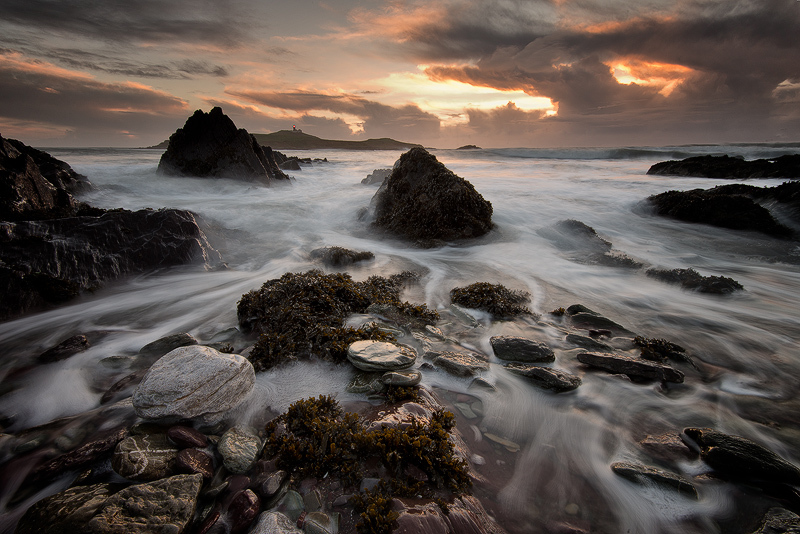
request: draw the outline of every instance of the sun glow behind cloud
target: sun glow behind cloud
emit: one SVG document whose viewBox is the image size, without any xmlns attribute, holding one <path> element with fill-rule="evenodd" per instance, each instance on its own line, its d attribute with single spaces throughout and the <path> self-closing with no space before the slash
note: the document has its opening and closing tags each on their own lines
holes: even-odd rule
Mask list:
<svg viewBox="0 0 800 534">
<path fill-rule="evenodd" d="M 520 90 L 502 90 L 485 86 L 478 86 L 454 80 L 433 80 L 423 73 L 429 66 L 421 65 L 417 67 L 421 72 L 407 72 L 393 73 L 386 77 L 375 82 L 389 95 L 385 100 L 412 102 L 421 109 L 437 116 L 444 126 L 466 123 L 468 119 L 467 110 L 476 110 L 489 111 L 506 105 L 512 101 L 520 110 L 529 111 L 544 110 L 549 115 L 556 113 L 556 108 L 550 98 L 531 96 Z"/>
<path fill-rule="evenodd" d="M 693 69 L 681 65 L 641 61 L 637 59 L 621 58 L 613 62 L 605 63 L 612 69 L 615 79 L 621 84 L 627 85 L 634 84 L 658 88 L 661 95 L 667 97 L 673 92 L 675 88 L 693 73 Z"/>
</svg>

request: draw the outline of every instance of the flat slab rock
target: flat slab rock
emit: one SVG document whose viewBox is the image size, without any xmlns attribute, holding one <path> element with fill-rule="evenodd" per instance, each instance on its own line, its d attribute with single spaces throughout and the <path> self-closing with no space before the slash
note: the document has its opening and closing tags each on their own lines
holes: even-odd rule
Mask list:
<svg viewBox="0 0 800 534">
<path fill-rule="evenodd" d="M 507 361 L 516 361 L 532 363 L 547 363 L 555 361 L 555 355 L 552 349 L 544 343 L 516 336 L 494 336 L 490 338 L 490 342 L 495 354 L 499 359 Z"/>
<path fill-rule="evenodd" d="M 580 377 L 566 372 L 562 370 L 530 365 L 512 363 L 505 365 L 505 368 L 515 374 L 528 378 L 534 385 L 557 392 L 564 392 L 573 390 L 577 388 L 581 385 L 582 381 Z"/>
<path fill-rule="evenodd" d="M 684 377 L 683 373 L 669 366 L 645 360 L 640 360 L 614 353 L 584 352 L 577 355 L 577 359 L 582 363 L 614 373 L 627 375 L 632 378 L 651 380 L 659 380 L 676 383 L 683 383 Z"/>
<path fill-rule="evenodd" d="M 134 392 L 133 403 L 137 415 L 147 419 L 194 419 L 206 424 L 214 424 L 220 421 L 227 412 L 239 406 L 252 391 L 255 381 L 255 374 L 252 364 L 240 355 L 221 353 L 209 347 L 196 345 L 178 348 L 170 352 L 154 363 Z"/>
<path fill-rule="evenodd" d="M 718 473 L 729 478 L 751 480 L 760 480 L 774 483 L 779 482 L 794 485 L 800 485 L 800 469 L 765 447 L 744 437 L 729 435 L 710 428 L 686 428 L 683 433 L 696 443 L 701 448 L 701 458 Z"/>
<path fill-rule="evenodd" d="M 112 457 L 112 467 L 116 473 L 127 479 L 141 481 L 152 481 L 176 474 L 176 462 L 179 450 L 168 440 L 166 434 L 153 434 L 151 435 L 136 435 L 128 437 L 119 442 Z"/>
<path fill-rule="evenodd" d="M 406 369 L 414 365 L 418 354 L 413 348 L 392 343 L 369 340 L 363 340 L 352 343 L 348 349 L 347 358 L 356 368 L 366 371 L 389 371 Z"/>
<path fill-rule="evenodd" d="M 474 376 L 482 371 L 489 370 L 489 363 L 472 354 L 452 352 L 448 351 L 436 352 L 432 352 L 425 353 L 425 358 L 432 361 L 435 365 L 454 375 L 461 376 Z"/>
<path fill-rule="evenodd" d="M 667 486 L 675 489 L 680 493 L 698 500 L 698 494 L 696 489 L 693 484 L 683 477 L 674 473 L 648 466 L 634 464 L 626 462 L 617 462 L 611 465 L 611 468 L 614 473 L 635 483 L 641 483 L 644 478 L 662 486 Z"/>
</svg>

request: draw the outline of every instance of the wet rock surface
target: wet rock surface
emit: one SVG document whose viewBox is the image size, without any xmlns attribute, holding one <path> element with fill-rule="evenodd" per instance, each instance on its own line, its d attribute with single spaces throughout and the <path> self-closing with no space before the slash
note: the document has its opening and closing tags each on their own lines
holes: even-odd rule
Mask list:
<svg viewBox="0 0 800 534">
<path fill-rule="evenodd" d="M 703 293 L 718 294 L 722 295 L 745 289 L 740 283 L 729 277 L 717 276 L 704 276 L 693 269 L 679 269 L 665 270 L 652 268 L 646 271 L 647 276 L 653 278 L 669 283 L 676 284 L 688 290 L 693 290 Z"/>
<path fill-rule="evenodd" d="M 242 474 L 248 471 L 252 467 L 260 453 L 262 443 L 255 430 L 245 426 L 234 426 L 226 431 L 221 437 L 218 444 L 218 451 L 222 455 L 224 464 L 227 470 L 235 474 Z"/>
<path fill-rule="evenodd" d="M 416 363 L 417 353 L 413 348 L 392 343 L 368 340 L 352 343 L 348 349 L 347 358 L 355 367 L 364 371 L 390 371 L 407 369 Z"/>
<path fill-rule="evenodd" d="M 646 173 L 650 175 L 666 175 L 740 179 L 747 178 L 800 178 L 800 154 L 782 156 L 775 158 L 759 159 L 748 161 L 742 158 L 725 155 L 719 156 L 708 155 L 691 157 L 678 161 L 674 160 L 656 163 Z"/>
<path fill-rule="evenodd" d="M 495 354 L 500 359 L 506 361 L 515 361 L 529 363 L 547 363 L 555 361 L 555 354 L 551 348 L 544 343 L 516 336 L 494 336 L 490 338 L 490 343 Z"/>
<path fill-rule="evenodd" d="M 39 355 L 38 360 L 43 363 L 50 363 L 63 360 L 88 349 L 90 345 L 86 336 L 82 334 L 77 334 L 57 344 Z"/>
<path fill-rule="evenodd" d="M 321 261 L 325 265 L 331 267 L 345 267 L 357 263 L 369 260 L 374 259 L 374 254 L 368 251 L 356 251 L 336 246 L 315 249 L 310 252 L 310 258 Z"/>
<path fill-rule="evenodd" d="M 648 380 L 659 380 L 668 382 L 681 383 L 685 380 L 682 372 L 671 367 L 650 361 L 636 359 L 614 353 L 584 352 L 576 355 L 579 362 L 617 374 L 625 374 L 632 378 Z"/>
<path fill-rule="evenodd" d="M 374 196 L 375 216 L 374 225 L 400 237 L 428 246 L 434 246 L 440 241 L 449 241 L 479 237 L 489 232 L 493 228 L 491 204 L 482 197 L 469 182 L 457 176 L 443 165 L 432 155 L 422 148 L 414 148 L 402 155 L 392 170 L 391 174 Z"/>
<path fill-rule="evenodd" d="M 195 419 L 206 424 L 213 424 L 220 421 L 226 413 L 241 404 L 253 388 L 255 381 L 255 372 L 250 362 L 241 356 L 221 353 L 208 347 L 198 346 L 179 347 L 158 360 L 149 370 L 133 393 L 133 405 L 138 415 L 150 419 Z"/>
<path fill-rule="evenodd" d="M 489 369 L 488 362 L 473 354 L 459 352 L 444 351 L 440 352 L 429 352 L 425 354 L 425 358 L 437 366 L 452 374 L 459 376 L 474 376 Z"/>
<path fill-rule="evenodd" d="M 573 219 L 561 220 L 553 225 L 539 229 L 537 233 L 549 240 L 559 249 L 563 251 L 570 260 L 580 263 L 601 265 L 613 267 L 640 268 L 643 264 L 612 248 L 612 243 L 599 235 L 595 229 L 578 220 Z"/>
<path fill-rule="evenodd" d="M 234 178 L 246 181 L 256 181 L 267 185 L 277 181 L 288 181 L 289 177 L 280 169 L 269 147 L 261 147 L 253 136 L 243 129 L 238 129 L 230 118 L 222 112 L 221 108 L 215 107 L 208 114 L 199 109 L 187 120 L 185 125 L 170 136 L 168 146 L 159 163 L 158 172 L 170 175 L 182 176 Z"/>
<path fill-rule="evenodd" d="M 771 508 L 764 518 L 761 527 L 757 530 L 751 534 L 797 534 L 800 530 L 800 516 L 793 512 L 782 508 Z"/>
<path fill-rule="evenodd" d="M 151 435 L 136 435 L 125 438 L 117 445 L 112 458 L 112 466 L 115 472 L 125 478 L 138 481 L 151 481 L 176 474 L 176 462 L 179 450 L 173 446 L 164 434 L 153 434 Z"/>
<path fill-rule="evenodd" d="M 386 178 L 391 175 L 393 169 L 376 169 L 362 180 L 360 184 L 370 185 L 383 183 Z"/>
<path fill-rule="evenodd" d="M 641 484 L 643 480 L 649 480 L 660 485 L 673 488 L 679 492 L 694 499 L 698 499 L 698 494 L 696 489 L 690 481 L 683 477 L 674 473 L 648 466 L 634 464 L 627 462 L 617 462 L 611 465 L 612 472 L 633 482 Z"/>
<path fill-rule="evenodd" d="M 581 385 L 582 381 L 580 377 L 562 370 L 536 366 L 512 363 L 505 365 L 505 368 L 512 373 L 528 378 L 533 383 L 539 387 L 557 392 L 564 392 L 573 390 L 577 388 Z"/>
</svg>

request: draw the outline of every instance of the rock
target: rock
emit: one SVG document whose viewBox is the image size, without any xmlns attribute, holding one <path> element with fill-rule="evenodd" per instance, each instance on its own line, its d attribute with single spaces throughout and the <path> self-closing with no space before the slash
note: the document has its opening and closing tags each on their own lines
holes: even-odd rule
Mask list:
<svg viewBox="0 0 800 534">
<path fill-rule="evenodd" d="M 36 468 L 32 475 L 36 479 L 50 479 L 66 471 L 80 468 L 96 462 L 109 456 L 119 443 L 127 437 L 128 432 L 125 428 L 111 431 L 107 431 L 88 442 L 45 463 Z"/>
<path fill-rule="evenodd" d="M 285 161 L 277 165 L 281 170 L 285 170 L 298 171 L 302 170 L 297 158 L 290 158 Z"/>
<path fill-rule="evenodd" d="M 461 146 L 456 149 L 458 150 L 479 150 L 482 148 L 480 147 L 472 144 L 468 144 L 468 145 Z"/>
<path fill-rule="evenodd" d="M 270 499 L 276 496 L 280 493 L 284 483 L 287 478 L 287 474 L 284 470 L 279 470 L 268 475 L 260 485 L 260 488 L 262 496 Z"/>
<path fill-rule="evenodd" d="M 44 498 L 33 504 L 25 513 L 20 520 L 15 531 L 18 534 L 38 534 L 44 532 L 51 534 L 71 534 L 77 532 L 81 532 L 87 523 L 105 504 L 111 492 L 110 486 L 106 484 L 95 484 L 87 486 L 77 486 Z"/>
<path fill-rule="evenodd" d="M 540 387 L 558 392 L 562 392 L 574 390 L 582 384 L 581 378 L 561 370 L 535 366 L 511 363 L 504 366 L 506 369 L 513 373 L 529 378 L 531 382 Z"/>
<path fill-rule="evenodd" d="M 85 335 L 79 334 L 71 337 L 63 341 L 39 355 L 38 360 L 43 363 L 50 363 L 66 359 L 89 348 L 89 342 Z"/>
<path fill-rule="evenodd" d="M 796 534 L 800 533 L 800 516 L 788 510 L 781 508 L 771 508 L 765 516 L 759 529 L 751 534 Z"/>
<path fill-rule="evenodd" d="M 10 318 L 30 310 L 64 302 L 76 296 L 82 291 L 98 288 L 104 282 L 127 274 L 191 263 L 199 263 L 208 267 L 221 261 L 219 253 L 210 245 L 192 213 L 184 210 L 165 209 L 140 211 L 110 210 L 95 216 L 81 216 L 43 221 L 27 221 L 11 223 L 0 223 L 0 294 L 5 295 L 0 304 L 0 320 Z"/>
<path fill-rule="evenodd" d="M 206 480 L 211 479 L 214 475 L 213 459 L 206 453 L 195 448 L 187 448 L 179 451 L 176 458 L 176 468 L 179 473 L 200 474 Z"/>
<path fill-rule="evenodd" d="M 321 248 L 315 249 L 310 253 L 310 257 L 315 260 L 319 260 L 328 267 L 342 267 L 368 260 L 374 259 L 374 254 L 368 251 L 355 251 L 335 246 Z"/>
<path fill-rule="evenodd" d="M 279 512 L 273 511 L 269 512 L 264 512 L 259 515 L 257 524 L 251 530 L 249 534 L 303 534 L 303 531 L 296 527 L 294 522 L 285 515 Z"/>
<path fill-rule="evenodd" d="M 448 241 L 478 237 L 487 233 L 492 229 L 492 206 L 474 188 L 470 183 L 454 174 L 423 148 L 413 148 L 401 156 L 389 176 L 372 199 L 375 209 L 375 225 L 401 237 L 420 242 L 424 246 L 440 240 Z"/>
<path fill-rule="evenodd" d="M 146 369 L 140 369 L 124 377 L 116 382 L 105 392 L 101 398 L 101 404 L 106 404 L 117 397 L 122 395 L 122 393 L 128 390 L 132 390 L 139 383 L 146 373 Z"/>
<path fill-rule="evenodd" d="M 124 439 L 117 445 L 112 458 L 112 466 L 115 472 L 124 478 L 140 481 L 150 481 L 159 479 L 176 474 L 177 455 L 179 451 L 168 441 L 166 436 L 162 434 L 152 434 L 150 435 L 135 435 Z"/>
<path fill-rule="evenodd" d="M 208 114 L 199 109 L 186 121 L 185 125 L 170 136 L 168 148 L 161 157 L 157 172 L 177 176 L 214 177 L 233 178 L 248 181 L 255 181 L 268 185 L 277 180 L 290 180 L 279 167 L 269 147 L 261 147 L 253 136 L 243 129 L 237 129 L 232 120 L 222 112 L 221 108 L 215 106 Z"/>
<path fill-rule="evenodd" d="M 168 439 L 177 446 L 181 448 L 202 448 L 206 447 L 208 443 L 208 439 L 206 435 L 193 428 L 184 426 L 176 425 L 168 429 L 167 434 Z"/>
<path fill-rule="evenodd" d="M 598 341 L 590 337 L 583 336 L 576 334 L 568 334 L 566 337 L 566 341 L 571 344 L 591 351 L 608 352 L 612 352 L 613 348 L 609 345 L 600 341 Z"/>
<path fill-rule="evenodd" d="M 418 385 L 421 381 L 422 375 L 419 371 L 413 370 L 408 371 L 391 371 L 383 374 L 380 379 L 385 385 L 392 386 L 399 386 L 406 387 Z"/>
<path fill-rule="evenodd" d="M 351 344 L 348 349 L 347 358 L 356 368 L 366 371 L 390 371 L 406 369 L 414 365 L 417 355 L 413 348 L 392 343 L 369 340 L 362 340 Z"/>
<path fill-rule="evenodd" d="M 307 534 L 337 534 L 339 526 L 338 515 L 331 515 L 318 511 L 307 513 L 303 519 L 303 531 Z"/>
<path fill-rule="evenodd" d="M 627 375 L 632 378 L 651 380 L 659 380 L 667 382 L 680 383 L 684 381 L 683 373 L 671 367 L 654 362 L 636 359 L 612 353 L 586 352 L 577 355 L 577 359 L 582 363 L 614 373 Z"/>
<path fill-rule="evenodd" d="M 425 358 L 431 360 L 436 366 L 440 367 L 450 373 L 459 376 L 474 376 L 479 373 L 489 369 L 488 363 L 471 354 L 445 351 L 441 352 L 429 352 L 425 354 Z"/>
<path fill-rule="evenodd" d="M 464 496 L 448 504 L 448 514 L 444 513 L 436 503 L 430 501 L 406 499 L 393 499 L 392 508 L 398 515 L 396 522 L 397 526 L 392 532 L 444 534 L 454 533 L 465 534 L 505 534 L 504 530 L 491 520 L 486 512 L 477 500 L 470 496 Z"/>
<path fill-rule="evenodd" d="M 145 345 L 140 349 L 139 354 L 143 356 L 150 357 L 155 356 L 160 357 L 177 348 L 192 345 L 197 345 L 198 341 L 191 335 L 187 333 L 176 333 L 158 339 Z"/>
<path fill-rule="evenodd" d="M 86 524 L 86 531 L 93 534 L 125 534 L 178 533 L 184 532 L 194 516 L 198 497 L 202 484 L 202 476 L 196 475 L 178 475 L 146 484 L 141 484 L 128 487 L 109 497 L 103 505 L 101 511 Z"/>
<path fill-rule="evenodd" d="M 236 493 L 228 505 L 227 516 L 230 521 L 230 530 L 231 534 L 237 534 L 246 530 L 258 515 L 260 510 L 261 502 L 258 496 L 251 489 L 244 489 Z"/>
<path fill-rule="evenodd" d="M 6 139 L 0 136 L 0 221 L 39 220 L 74 216 L 81 206 L 71 195 L 78 185 L 85 183 L 84 177 L 74 172 L 69 165 L 42 152 L 13 139 Z"/>
<path fill-rule="evenodd" d="M 224 465 L 231 473 L 238 474 L 243 474 L 251 468 L 257 459 L 261 451 L 262 442 L 253 429 L 243 426 L 234 426 L 226 431 L 221 437 L 217 446 L 218 452 L 222 455 Z"/>
<path fill-rule="evenodd" d="M 795 485 L 800 485 L 800 469 L 782 458 L 770 450 L 746 438 L 725 434 L 710 428 L 685 428 L 684 433 L 700 447 L 702 459 L 719 474 L 732 479 L 759 480 L 773 483 L 777 482 Z"/>
<path fill-rule="evenodd" d="M 392 173 L 392 169 L 375 169 L 372 173 L 368 174 L 363 180 L 362 178 L 361 184 L 370 185 L 383 183 L 386 178 Z"/>
<path fill-rule="evenodd" d="M 625 462 L 617 462 L 611 465 L 611 468 L 614 473 L 627 479 L 635 483 L 641 484 L 643 479 L 649 480 L 659 485 L 672 487 L 676 489 L 681 493 L 694 499 L 698 499 L 698 494 L 694 485 L 685 478 L 676 474 L 672 473 L 649 466 L 637 465 Z"/>
<path fill-rule="evenodd" d="M 643 265 L 619 251 L 613 250 L 611 242 L 599 236 L 595 229 L 580 221 L 569 219 L 560 221 L 554 225 L 540 229 L 537 233 L 549 240 L 558 248 L 566 253 L 569 260 L 587 264 L 593 264 L 616 267 L 639 268 Z"/>
<path fill-rule="evenodd" d="M 507 361 L 517 361 L 531 363 L 538 363 L 551 362 L 555 361 L 555 355 L 552 349 L 544 343 L 535 341 L 520 337 L 512 336 L 494 336 L 490 338 L 490 342 L 495 354 L 499 359 Z"/>
<path fill-rule="evenodd" d="M 653 164 L 647 172 L 648 175 L 667 175 L 738 179 L 749 178 L 800 178 L 800 154 L 784 155 L 776 158 L 762 159 L 747 161 L 740 157 L 732 157 L 727 155 L 717 156 L 708 155 L 691 157 L 678 161 L 672 160 Z"/>
<path fill-rule="evenodd" d="M 362 394 L 380 393 L 384 391 L 386 387 L 382 380 L 383 373 L 377 372 L 357 372 L 346 387 L 346 391 L 351 393 Z"/>
<path fill-rule="evenodd" d="M 206 424 L 212 425 L 222 420 L 226 413 L 240 405 L 252 390 L 255 382 L 255 372 L 250 362 L 241 356 L 221 353 L 211 348 L 200 346 L 190 346 L 174 349 L 154 363 L 134 392 L 133 403 L 137 415 L 149 419 L 194 419 Z"/>
<path fill-rule="evenodd" d="M 695 290 L 701 293 L 720 294 L 729 294 L 735 291 L 743 290 L 744 288 L 741 284 L 729 277 L 717 276 L 703 276 L 693 269 L 676 269 L 666 270 L 651 268 L 646 271 L 646 276 L 669 283 L 681 285 L 684 289 L 691 290 Z"/>
<path fill-rule="evenodd" d="M 707 224 L 728 229 L 757 231 L 774 237 L 785 238 L 793 237 L 794 233 L 790 228 L 776 221 L 769 210 L 755 202 L 752 198 L 741 193 L 741 189 L 728 186 L 720 186 L 708 190 L 698 189 L 687 191 L 670 191 L 649 197 L 647 201 L 655 208 L 656 214 L 681 220 L 686 222 Z"/>
<path fill-rule="evenodd" d="M 570 313 L 568 309 L 570 316 L 571 323 L 573 327 L 590 331 L 590 336 L 592 331 L 607 331 L 611 334 L 618 336 L 635 336 L 634 333 L 617 323 L 595 312 L 590 313 L 582 312 Z"/>
<path fill-rule="evenodd" d="M 698 457 L 682 440 L 679 433 L 675 432 L 668 432 L 657 435 L 649 435 L 642 439 L 638 443 L 646 453 L 652 457 L 662 461 L 671 462 L 675 462 Z"/>
</svg>

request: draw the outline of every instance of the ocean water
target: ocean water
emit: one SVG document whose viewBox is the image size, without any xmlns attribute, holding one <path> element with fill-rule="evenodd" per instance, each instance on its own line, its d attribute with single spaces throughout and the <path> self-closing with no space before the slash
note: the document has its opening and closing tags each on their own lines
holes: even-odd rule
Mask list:
<svg viewBox="0 0 800 534">
<path fill-rule="evenodd" d="M 753 439 L 790 460 L 800 462 L 797 385 L 800 374 L 800 246 L 795 242 L 655 217 L 643 201 L 650 195 L 676 189 L 709 188 L 730 181 L 645 175 L 652 163 L 706 153 L 766 157 L 798 152 L 800 145 L 740 145 L 636 148 L 431 150 L 442 163 L 472 184 L 493 205 L 496 230 L 472 242 L 424 250 L 376 234 L 360 216 L 377 189 L 359 182 L 376 168 L 390 168 L 401 152 L 328 150 L 288 152 L 294 156 L 328 158 L 293 173 L 294 183 L 266 188 L 237 181 L 163 177 L 155 173 L 161 151 L 125 149 L 49 149 L 95 184 L 80 199 L 101 208 L 180 208 L 195 211 L 212 244 L 221 252 L 229 268 L 211 271 L 191 266 L 124 278 L 58 308 L 0 324 L 1 383 L 0 414 L 15 416 L 12 432 L 99 407 L 101 387 L 130 371 L 110 369 L 100 361 L 110 356 L 134 354 L 144 344 L 174 332 L 189 332 L 203 342 L 221 339 L 236 325 L 236 304 L 242 294 L 286 272 L 322 268 L 308 256 L 313 249 L 333 245 L 374 252 L 376 259 L 347 269 L 355 280 L 412 269 L 423 274 L 419 284 L 404 297 L 442 312 L 441 329 L 466 347 L 487 354 L 492 367 L 482 376 L 496 387 L 494 392 L 471 389 L 469 380 L 425 370 L 423 381 L 449 403 L 478 403 L 481 413 L 471 418 L 456 409 L 459 431 L 482 463 L 475 468 L 486 480 L 475 489 L 490 512 L 511 533 L 549 532 L 566 523 L 597 532 L 666 533 L 715 531 L 736 521 L 741 489 L 712 479 L 698 484 L 701 499 L 695 501 L 658 487 L 637 486 L 613 474 L 609 467 L 615 460 L 660 465 L 636 443 L 646 436 L 702 425 Z M 686 347 L 703 372 L 680 366 L 687 376 L 683 385 L 638 384 L 581 366 L 564 340 L 564 326 L 547 312 L 580 302 L 645 337 L 665 338 Z M 730 296 L 703 295 L 647 278 L 642 271 L 580 263 L 537 232 L 564 219 L 577 219 L 592 227 L 618 250 L 653 268 L 694 268 L 704 275 L 731 276 L 746 288 Z M 238 417 L 254 421 L 263 410 L 278 412 L 300 398 L 331 393 L 344 402 L 360 400 L 343 390 L 353 371 L 343 366 L 297 364 L 258 375 L 256 392 Z M 574 392 L 554 396 L 505 371 L 492 353 L 488 338 L 501 334 L 523 335 L 549 343 L 557 352 L 554 366 L 582 376 L 584 384 Z M 480 280 L 531 292 L 530 308 L 543 319 L 494 322 L 477 313 L 477 327 L 449 313 L 449 290 Z M 33 363 L 38 353 L 69 336 L 84 332 L 103 332 L 102 340 L 78 356 L 12 376 L 6 374 Z M 700 461 L 688 459 L 666 467 L 689 477 L 709 470 Z M 487 433 L 515 443 L 507 448 L 493 446 Z M 778 185 L 782 180 L 753 180 L 754 185 Z"/>
</svg>

